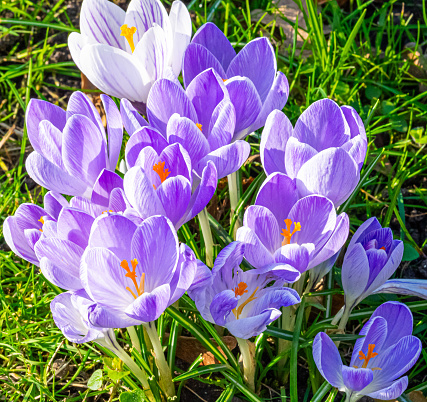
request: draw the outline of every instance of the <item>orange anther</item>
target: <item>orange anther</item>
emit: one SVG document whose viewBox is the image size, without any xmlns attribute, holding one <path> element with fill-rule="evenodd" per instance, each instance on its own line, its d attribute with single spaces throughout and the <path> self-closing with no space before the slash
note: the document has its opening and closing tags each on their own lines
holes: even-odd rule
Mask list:
<svg viewBox="0 0 427 402">
<path fill-rule="evenodd" d="M 247 284 L 244 282 L 240 282 L 237 287 L 233 289 L 235 293 L 235 297 L 240 296 L 244 295 L 243 294 L 248 292 L 247 289 Z"/>
<path fill-rule="evenodd" d="M 153 169 L 159 176 L 162 184 L 164 182 L 171 172 L 167 169 L 163 168 L 165 167 L 165 162 L 159 162 L 153 166 Z M 157 188 L 154 186 L 153 184 L 154 188 Z"/>
<path fill-rule="evenodd" d="M 126 39 L 127 40 L 132 52 L 135 50 L 135 47 L 133 39 L 133 35 L 136 33 L 137 29 L 136 27 L 128 27 L 127 24 L 125 24 L 121 26 L 121 32 L 120 36 L 124 36 Z"/>
<path fill-rule="evenodd" d="M 202 124 L 198 123 L 196 123 L 196 126 L 200 129 L 198 130 L 202 131 Z"/>
<path fill-rule="evenodd" d="M 285 238 L 282 242 L 282 246 L 289 244 L 293 235 L 297 232 L 301 231 L 301 224 L 298 222 L 294 222 L 290 219 L 285 219 L 284 221 L 287 229 L 282 229 L 282 233 L 280 234 Z M 292 232 L 291 231 L 291 227 L 292 223 L 294 224 L 294 228 Z"/>
</svg>

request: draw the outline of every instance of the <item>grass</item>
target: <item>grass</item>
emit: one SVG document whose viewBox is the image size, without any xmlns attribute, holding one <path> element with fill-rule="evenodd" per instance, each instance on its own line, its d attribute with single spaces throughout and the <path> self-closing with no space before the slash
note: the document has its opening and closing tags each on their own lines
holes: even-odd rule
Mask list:
<svg viewBox="0 0 427 402">
<path fill-rule="evenodd" d="M 427 177 L 426 127 L 427 115 L 427 71 L 421 67 L 427 42 L 427 15 L 425 2 L 402 3 L 395 0 L 381 2 L 349 0 L 343 10 L 335 1 L 327 2 L 318 14 L 312 0 L 307 0 L 307 8 L 297 22 L 290 22 L 297 34 L 292 42 L 285 37 L 283 26 L 286 16 L 269 0 L 242 1 L 218 0 L 203 2 L 194 0 L 189 3 L 195 29 L 207 21 L 213 21 L 224 31 L 237 49 L 259 35 L 268 35 L 276 46 L 278 66 L 289 78 L 291 93 L 284 111 L 293 123 L 307 106 L 319 99 L 327 97 L 356 108 L 365 123 L 369 142 L 368 158 L 362 173 L 362 181 L 353 198 L 340 209 L 349 213 L 352 232 L 367 218 L 376 215 L 383 225 L 391 225 L 396 238 L 406 241 L 404 261 L 397 274 L 427 275 L 422 265 L 424 258 L 423 249 L 427 242 L 427 189 L 425 185 Z M 46 282 L 37 268 L 21 260 L 8 250 L 0 236 L 1 324 L 0 350 L 0 399 L 10 401 L 74 401 L 117 400 L 120 391 L 132 388 L 132 381 L 116 381 L 105 367 L 101 352 L 92 345 L 74 345 L 65 340 L 51 318 L 49 303 L 58 291 Z M 45 190 L 33 185 L 25 174 L 24 161 L 30 150 L 24 126 L 25 109 L 31 97 L 46 99 L 65 107 L 69 94 L 80 87 L 80 74 L 74 64 L 66 58 L 66 37 L 70 31 L 78 31 L 76 3 L 60 1 L 1 0 L 0 43 L 3 47 L 0 68 L 0 128 L 3 138 L 0 143 L 0 224 L 23 202 L 40 203 Z M 325 394 L 330 402 L 341 396 L 321 382 L 309 353 L 296 352 L 314 336 L 313 328 L 299 321 L 300 337 L 292 344 L 291 400 L 308 401 L 319 386 L 319 391 L 313 400 L 320 400 Z M 259 368 L 261 395 L 266 401 L 289 397 L 289 388 L 281 389 L 275 377 L 275 349 L 265 335 L 257 339 L 257 355 L 272 362 Z M 253 158 L 242 169 L 244 188 L 237 212 L 252 203 L 263 178 L 259 155 L 259 132 L 250 138 Z M 219 186 L 215 205 L 210 209 L 214 217 L 211 222 L 218 250 L 230 240 L 229 215 L 221 207 L 228 199 L 227 186 Z M 201 381 L 223 387 L 222 400 L 238 392 L 241 398 L 251 400 L 231 372 L 219 377 L 205 371 L 198 376 Z M 414 334 L 427 343 L 427 303 L 411 298 L 410 306 L 415 313 Z M 427 382 L 424 377 L 427 366 L 427 352 L 423 353 L 410 375 L 410 390 L 427 391 Z M 334 278 L 339 285 L 339 268 L 324 291 L 328 308 L 321 312 L 319 328 L 330 322 L 330 308 L 341 288 L 334 289 Z M 351 316 L 355 328 L 381 301 L 400 298 L 375 296 L 367 299 Z M 197 225 L 183 227 L 179 235 L 204 259 L 203 240 L 192 234 Z M 96 370 L 104 367 L 104 382 L 98 391 L 87 388 L 88 377 Z M 255 22 L 250 16 L 254 8 L 260 8 L 277 19 L 267 23 L 266 14 Z M 297 377 L 297 367 L 311 368 L 313 378 Z M 271 327 L 269 335 L 291 340 L 292 336 Z M 169 314 L 160 328 L 169 327 Z M 209 328 L 203 328 L 200 333 L 209 333 Z M 303 29 L 302 18 L 309 29 Z M 120 332 L 120 337 L 126 341 L 126 335 Z M 179 323 L 188 325 L 188 319 Z"/>
</svg>

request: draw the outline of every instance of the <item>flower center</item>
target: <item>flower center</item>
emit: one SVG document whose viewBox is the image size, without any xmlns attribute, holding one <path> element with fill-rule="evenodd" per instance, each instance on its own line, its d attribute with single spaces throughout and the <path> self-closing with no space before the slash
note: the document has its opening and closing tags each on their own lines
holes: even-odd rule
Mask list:
<svg viewBox="0 0 427 402">
<path fill-rule="evenodd" d="M 136 280 L 137 276 L 136 272 L 135 271 L 138 264 L 138 263 L 137 259 L 133 259 L 132 261 L 131 259 L 132 270 L 130 270 L 128 263 L 126 260 L 122 260 L 120 266 L 125 269 L 126 272 L 125 276 L 131 279 L 136 290 L 136 294 L 129 288 L 131 287 L 126 287 L 126 290 L 128 290 L 136 300 L 138 296 L 140 296 L 144 293 L 145 281 L 145 273 L 142 273 L 139 285 L 138 284 Z"/>
<path fill-rule="evenodd" d="M 132 54 L 135 48 L 135 47 L 133 39 L 133 35 L 136 33 L 137 29 L 136 27 L 131 27 L 129 28 L 127 24 L 125 24 L 121 26 L 121 32 L 120 36 L 124 36 L 128 42 L 129 45 L 131 49 Z"/>
<path fill-rule="evenodd" d="M 42 225 L 45 223 L 43 217 L 39 217 L 41 218 L 37 221 L 41 222 Z M 39 231 L 43 232 L 42 228 L 41 230 L 40 228 Z"/>
<path fill-rule="evenodd" d="M 238 320 L 245 306 L 252 301 L 256 299 L 255 295 L 259 287 L 257 287 L 247 300 L 244 302 L 239 306 L 232 310 L 232 311 L 235 316 Z M 242 296 L 243 294 L 248 292 L 247 289 L 247 284 L 244 282 L 240 282 L 237 287 L 233 289 L 236 297 L 238 296 Z"/>
<path fill-rule="evenodd" d="M 285 238 L 282 242 L 282 246 L 289 244 L 293 235 L 297 232 L 301 231 L 301 224 L 298 222 L 294 222 L 290 219 L 285 219 L 284 221 L 286 225 L 286 229 L 282 229 L 282 233 L 280 234 Z M 292 232 L 291 233 L 291 228 L 293 222 L 294 228 Z"/>
<path fill-rule="evenodd" d="M 196 126 L 200 129 L 198 130 L 202 131 L 202 124 L 198 123 L 196 123 Z"/>
<path fill-rule="evenodd" d="M 362 368 L 367 368 L 367 366 L 370 360 L 378 355 L 378 353 L 374 352 L 375 344 L 369 344 L 368 347 L 368 351 L 366 355 L 361 351 L 359 351 L 359 359 L 364 361 Z M 371 370 L 381 370 L 381 368 L 375 367 L 376 368 L 371 368 Z"/>
<path fill-rule="evenodd" d="M 107 213 L 113 213 L 113 210 L 109 209 L 110 210 L 106 210 L 102 212 L 102 214 Z"/>
<path fill-rule="evenodd" d="M 384 246 L 380 248 L 380 250 L 384 250 L 385 252 L 385 247 Z"/>
<path fill-rule="evenodd" d="M 169 169 L 165 169 L 165 162 L 159 162 L 153 166 L 153 170 L 157 173 L 160 178 L 162 184 L 164 182 L 171 172 L 170 173 Z M 153 183 L 153 186 L 156 190 L 156 187 Z"/>
</svg>

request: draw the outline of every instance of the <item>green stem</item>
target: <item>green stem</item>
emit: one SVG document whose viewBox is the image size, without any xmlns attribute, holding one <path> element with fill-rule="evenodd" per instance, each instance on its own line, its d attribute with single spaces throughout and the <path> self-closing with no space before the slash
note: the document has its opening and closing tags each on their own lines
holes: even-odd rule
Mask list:
<svg viewBox="0 0 427 402">
<path fill-rule="evenodd" d="M 284 356 L 278 363 L 277 368 L 278 366 L 279 378 L 281 379 L 282 383 L 286 383 L 287 374 L 284 370 L 289 355 L 285 353 L 291 349 L 291 342 L 280 338 L 278 340 L 278 355 L 284 354 Z M 292 305 L 286 307 L 282 307 L 281 324 L 281 329 L 292 332 L 294 330 L 295 322 L 295 311 Z"/>
<path fill-rule="evenodd" d="M 345 333 L 345 329 L 351 313 L 352 308 L 346 306 L 345 304 L 344 309 L 340 322 L 338 326 L 338 333 Z M 338 349 L 340 342 L 336 340 L 335 344 Z"/>
<path fill-rule="evenodd" d="M 239 171 L 234 172 L 227 176 L 229 190 L 230 204 L 230 210 L 231 208 L 230 217 L 230 223 L 232 222 L 240 197 L 240 180 L 241 176 L 240 173 L 240 169 Z M 242 221 L 240 215 L 236 220 L 234 225 L 233 234 L 234 239 L 238 228 L 242 226 Z"/>
<path fill-rule="evenodd" d="M 243 371 L 244 379 L 250 390 L 255 391 L 255 375 L 256 365 L 253 350 L 252 346 L 248 340 L 236 337 L 237 342 L 238 342 L 243 361 Z"/>
<path fill-rule="evenodd" d="M 128 329 L 127 330 L 132 343 L 132 346 L 137 350 L 140 355 L 141 353 L 141 347 L 139 338 L 135 329 L 135 327 L 131 326 L 126 328 Z"/>
<path fill-rule="evenodd" d="M 159 373 L 159 381 L 161 387 L 169 398 L 175 397 L 175 388 L 172 379 L 171 370 L 167 362 L 163 351 L 163 347 L 160 341 L 155 324 L 154 322 L 151 322 L 143 324 L 146 329 L 148 335 L 153 346 L 154 356 Z"/>
<path fill-rule="evenodd" d="M 198 215 L 202 233 L 205 246 L 206 250 L 206 265 L 211 268 L 213 267 L 213 246 L 214 246 L 212 234 L 209 222 L 208 213 L 205 207 Z"/>
<path fill-rule="evenodd" d="M 290 360 L 290 402 L 298 402 L 298 392 L 297 373 L 297 369 L 299 340 L 299 336 L 301 332 L 302 325 L 304 314 L 305 304 L 306 300 L 303 296 L 299 305 L 296 321 L 294 334 L 296 335 L 293 339 L 292 344 Z"/>
</svg>

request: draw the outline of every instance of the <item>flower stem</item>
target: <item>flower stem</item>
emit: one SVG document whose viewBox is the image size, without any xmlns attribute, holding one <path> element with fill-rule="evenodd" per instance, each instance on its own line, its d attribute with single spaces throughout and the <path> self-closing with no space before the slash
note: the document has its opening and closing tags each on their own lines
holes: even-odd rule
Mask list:
<svg viewBox="0 0 427 402">
<path fill-rule="evenodd" d="M 232 222 L 235 213 L 240 197 L 240 182 L 241 178 L 240 169 L 239 171 L 234 172 L 227 176 L 228 182 L 230 202 L 231 211 L 230 214 L 230 222 Z M 235 222 L 234 227 L 233 234 L 233 238 L 235 238 L 236 232 L 239 227 L 242 226 L 242 221 L 240 216 L 238 216 Z"/>
<path fill-rule="evenodd" d="M 249 388 L 255 393 L 255 377 L 256 363 L 255 363 L 253 346 L 250 341 L 240 338 L 235 337 L 238 342 L 242 357 L 243 361 L 243 371 L 244 379 Z"/>
<path fill-rule="evenodd" d="M 146 329 L 148 335 L 152 344 L 154 353 L 153 353 L 159 373 L 159 379 L 160 385 L 166 394 L 169 399 L 175 396 L 175 389 L 174 385 L 172 381 L 172 377 L 171 370 L 167 362 L 163 351 L 163 347 L 160 341 L 155 324 L 154 322 L 151 322 L 143 324 Z"/>
<path fill-rule="evenodd" d="M 131 326 L 126 328 L 128 329 L 127 330 L 132 343 L 132 346 L 137 350 L 140 355 L 141 353 L 141 347 L 140 343 L 139 338 L 135 329 L 135 327 Z"/>
<path fill-rule="evenodd" d="M 209 222 L 208 213 L 205 207 L 198 215 L 202 233 L 206 251 L 206 265 L 211 268 L 213 267 L 213 246 L 214 246 L 212 234 Z"/>
<path fill-rule="evenodd" d="M 342 316 L 338 326 L 338 333 L 345 333 L 345 328 L 349 319 L 351 312 L 352 308 L 345 305 L 344 308 Z M 334 342 L 338 349 L 338 347 L 340 343 L 338 340 L 337 342 Z"/>
</svg>

